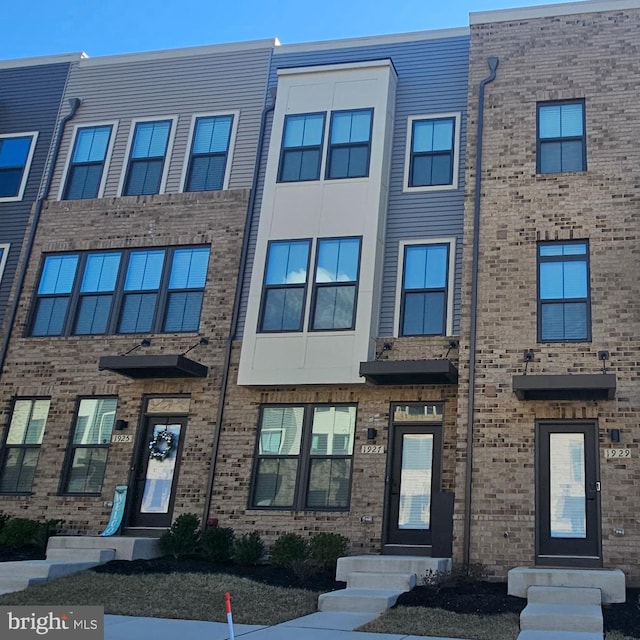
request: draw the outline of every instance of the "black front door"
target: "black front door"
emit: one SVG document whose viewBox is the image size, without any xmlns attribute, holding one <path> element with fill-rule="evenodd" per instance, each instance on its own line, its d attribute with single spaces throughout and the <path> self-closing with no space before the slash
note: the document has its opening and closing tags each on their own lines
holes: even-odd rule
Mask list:
<svg viewBox="0 0 640 640">
<path fill-rule="evenodd" d="M 133 496 L 129 523 L 129 527 L 169 527 L 171 523 L 182 448 L 186 425 L 186 417 L 151 416 L 147 418 L 138 462 L 136 466 Z"/>
<path fill-rule="evenodd" d="M 386 537 L 385 552 L 394 553 L 403 551 L 392 547 L 422 547 L 427 554 L 432 543 L 434 510 L 433 505 L 433 496 L 440 489 L 442 437 L 441 407 L 430 405 L 412 405 L 409 413 L 399 413 L 397 407 L 394 413 L 396 420 L 400 418 L 402 422 L 395 421 L 392 425 L 392 431 Z M 416 421 L 425 416 L 429 418 L 421 424 Z M 425 413 L 424 409 L 433 409 L 438 413 Z"/>
<path fill-rule="evenodd" d="M 537 424 L 537 564 L 560 566 L 601 566 L 600 503 L 600 484 L 599 480 L 597 426 L 592 422 L 572 423 L 542 422 Z"/>
</svg>

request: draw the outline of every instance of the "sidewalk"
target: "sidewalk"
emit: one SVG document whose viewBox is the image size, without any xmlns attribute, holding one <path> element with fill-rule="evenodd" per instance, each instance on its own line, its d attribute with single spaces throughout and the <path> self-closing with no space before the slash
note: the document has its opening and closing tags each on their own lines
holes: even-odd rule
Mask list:
<svg viewBox="0 0 640 640">
<path fill-rule="evenodd" d="M 375 618 L 378 614 L 339 612 L 318 612 L 271 627 L 255 625 L 234 625 L 235 637 L 245 640 L 453 640 L 444 638 L 435 639 L 427 636 L 411 636 L 400 634 L 384 634 L 352 631 L 356 628 Z M 105 640 L 173 640 L 177 638 L 192 640 L 229 640 L 228 624 L 224 623 L 184 620 L 134 617 L 105 615 Z"/>
</svg>

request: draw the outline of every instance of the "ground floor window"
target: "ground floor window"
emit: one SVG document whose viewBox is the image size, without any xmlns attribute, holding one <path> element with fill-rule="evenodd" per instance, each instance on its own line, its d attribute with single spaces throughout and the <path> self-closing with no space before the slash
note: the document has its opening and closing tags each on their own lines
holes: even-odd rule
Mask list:
<svg viewBox="0 0 640 640">
<path fill-rule="evenodd" d="M 78 406 L 63 486 L 63 493 L 72 494 L 97 494 L 101 493 L 112 431 L 114 426 L 117 403 L 117 398 L 81 398 Z"/>
<path fill-rule="evenodd" d="M 264 406 L 261 410 L 250 504 L 254 508 L 309 510 L 345 510 L 349 507 L 356 415 L 356 405 L 303 405 L 299 406 Z"/>
</svg>

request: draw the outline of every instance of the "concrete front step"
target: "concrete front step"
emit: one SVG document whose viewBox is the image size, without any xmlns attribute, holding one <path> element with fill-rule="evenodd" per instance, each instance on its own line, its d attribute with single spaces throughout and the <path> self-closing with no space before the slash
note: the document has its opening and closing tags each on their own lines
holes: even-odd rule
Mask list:
<svg viewBox="0 0 640 640">
<path fill-rule="evenodd" d="M 97 536 L 56 536 L 49 539 L 47 553 L 54 549 L 81 550 L 112 549 L 115 553 L 114 560 L 131 560 L 156 558 L 162 555 L 160 549 L 158 539 L 152 538 L 116 536 L 105 537 Z"/>
<path fill-rule="evenodd" d="M 52 548 L 47 550 L 47 560 L 59 562 L 92 562 L 96 564 L 100 564 L 108 562 L 115 559 L 116 552 L 115 549 L 76 549 Z"/>
<path fill-rule="evenodd" d="M 565 604 L 592 605 L 600 607 L 602 602 L 602 595 L 600 589 L 573 587 L 554 587 L 530 586 L 527 592 L 527 599 L 528 603 L 549 604 L 554 604 L 558 605 Z"/>
<path fill-rule="evenodd" d="M 377 573 L 415 574 L 419 580 L 430 572 L 437 572 L 446 573 L 450 571 L 452 561 L 448 558 L 435 558 L 420 556 L 369 555 L 343 557 L 338 559 L 336 573 L 336 580 L 347 582 L 349 574 L 356 572 Z"/>
<path fill-rule="evenodd" d="M 43 583 L 47 581 L 47 578 L 27 577 L 13 577 L 0 575 L 0 595 L 21 591 L 33 585 Z"/>
<path fill-rule="evenodd" d="M 348 588 L 340 590 L 319 595 L 318 610 L 322 612 L 333 611 L 344 611 L 361 612 L 382 613 L 394 605 L 402 591 L 391 589 L 364 589 Z"/>
<path fill-rule="evenodd" d="M 555 631 L 551 636 L 548 631 L 536 631 L 528 630 L 526 631 L 522 631 L 518 636 L 517 640 L 550 640 L 551 637 L 553 640 L 603 640 L 604 637 L 602 633 L 594 633 L 567 631 Z"/>
<path fill-rule="evenodd" d="M 94 562 L 72 562 L 44 560 L 9 562 L 0 563 L 0 593 L 3 594 L 23 590 L 35 584 L 43 583 L 49 580 L 66 576 L 94 567 L 100 563 Z"/>
<path fill-rule="evenodd" d="M 603 634 L 603 620 L 601 607 L 596 605 L 556 604 L 529 603 L 521 613 L 520 618 L 520 629 L 523 631 L 527 630 L 552 632 L 565 631 L 596 633 Z"/>
<path fill-rule="evenodd" d="M 347 588 L 375 589 L 390 589 L 399 590 L 403 592 L 409 591 L 415 587 L 417 579 L 415 573 L 395 573 L 373 572 L 350 572 L 347 578 Z"/>
<path fill-rule="evenodd" d="M 626 601 L 625 580 L 624 573 L 618 569 L 576 569 L 554 568 L 516 567 L 508 572 L 508 594 L 526 599 L 529 587 L 534 586 L 567 587 L 593 588 L 601 591 L 603 604 L 616 603 L 622 603 Z"/>
</svg>

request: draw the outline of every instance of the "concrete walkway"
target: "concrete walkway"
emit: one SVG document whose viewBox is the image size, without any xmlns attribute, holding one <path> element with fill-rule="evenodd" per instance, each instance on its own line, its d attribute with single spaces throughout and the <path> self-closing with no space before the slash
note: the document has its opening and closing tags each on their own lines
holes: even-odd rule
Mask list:
<svg viewBox="0 0 640 640">
<path fill-rule="evenodd" d="M 375 618 L 377 614 L 345 612 L 318 612 L 271 627 L 255 625 L 234 625 L 235 637 L 247 640 L 336 640 L 454 640 L 446 638 L 435 639 L 428 636 L 412 636 L 401 634 L 383 634 L 352 631 L 356 628 Z M 105 640 L 173 640 L 180 638 L 191 640 L 229 640 L 228 624 L 224 623 L 184 620 L 149 618 L 105 615 Z"/>
</svg>

